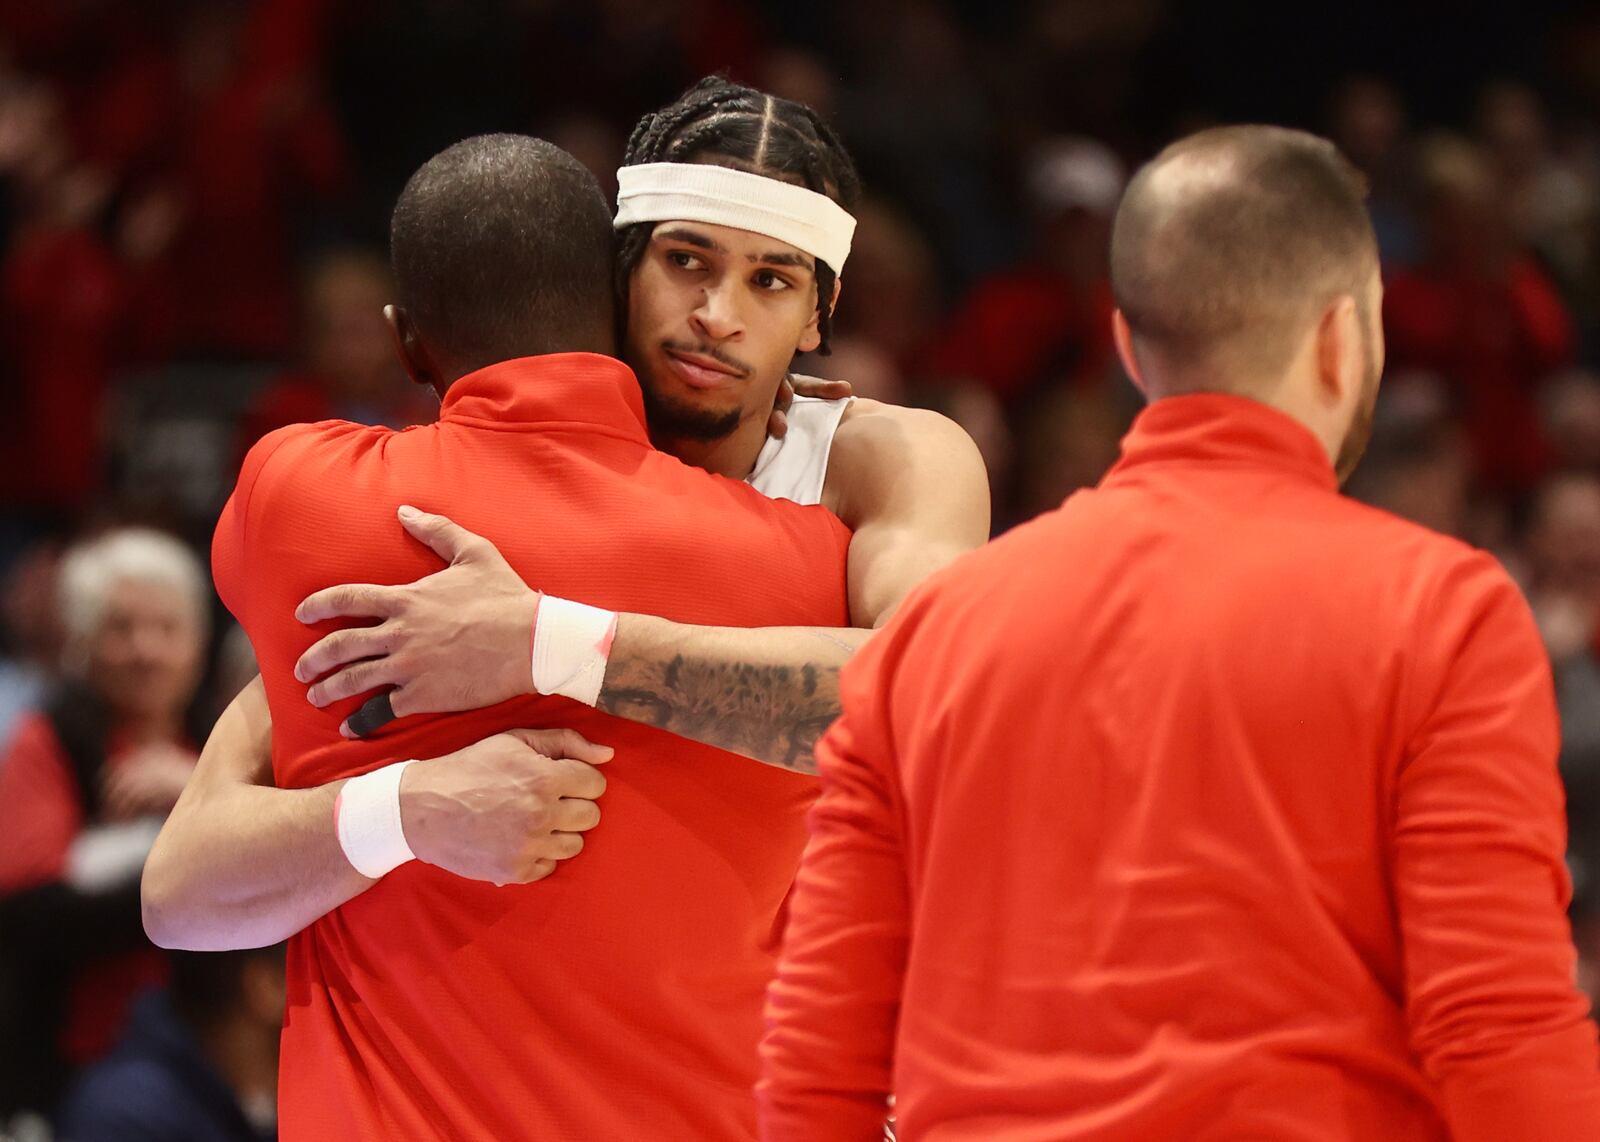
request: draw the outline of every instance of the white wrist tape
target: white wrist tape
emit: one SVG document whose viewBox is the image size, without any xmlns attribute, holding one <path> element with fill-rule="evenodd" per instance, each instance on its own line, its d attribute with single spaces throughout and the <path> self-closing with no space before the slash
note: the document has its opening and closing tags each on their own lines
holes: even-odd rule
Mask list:
<svg viewBox="0 0 1600 1142">
<path fill-rule="evenodd" d="M 340 790 L 334 809 L 336 830 L 340 846 L 352 866 L 364 876 L 377 879 L 416 857 L 403 833 L 399 785 L 404 771 L 414 761 L 402 761 L 348 780 Z"/>
<path fill-rule="evenodd" d="M 544 594 L 538 604 L 532 646 L 532 677 L 535 690 L 540 694 L 565 696 L 591 706 L 598 702 L 617 621 L 617 613 Z"/>
</svg>

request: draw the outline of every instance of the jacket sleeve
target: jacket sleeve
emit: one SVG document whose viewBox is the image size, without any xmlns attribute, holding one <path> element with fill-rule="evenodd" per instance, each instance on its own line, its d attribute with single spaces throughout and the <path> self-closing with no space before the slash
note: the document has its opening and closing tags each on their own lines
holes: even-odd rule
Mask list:
<svg viewBox="0 0 1600 1142">
<path fill-rule="evenodd" d="M 1571 888 L 1564 862 L 1565 828 L 1563 794 L 1556 766 L 1559 736 L 1549 667 L 1531 615 L 1509 578 L 1485 555 L 1445 577 L 1418 659 L 1423 711 L 1397 774 L 1391 858 L 1405 963 L 1406 1007 L 1414 1049 L 1440 1094 L 1453 1137 L 1464 1142 L 1517 1138 L 1523 1142 L 1600 1137 L 1600 1056 L 1586 1001 L 1575 985 L 1575 953 L 1565 912 Z"/>
<path fill-rule="evenodd" d="M 794 889 L 784 951 L 767 999 L 767 1032 L 761 1048 L 762 1076 L 756 1092 L 762 1142 L 856 1142 L 882 1142 L 900 998 L 909 939 L 909 905 L 900 802 L 884 692 L 892 681 L 894 656 L 882 652 L 899 637 L 893 626 L 876 636 L 846 669 L 841 687 L 843 713 L 816 750 L 823 790 L 810 818 L 810 836 Z"/>
<path fill-rule="evenodd" d="M 235 488 L 220 514 L 213 538 L 211 557 L 214 584 L 219 597 L 235 618 L 244 623 L 249 604 L 248 584 L 251 580 L 254 545 L 260 541 L 252 529 L 258 512 L 253 509 L 259 493 L 266 495 L 273 478 L 265 472 L 269 460 L 286 444 L 304 436 L 307 426 L 296 423 L 263 436 L 246 454 Z"/>
</svg>

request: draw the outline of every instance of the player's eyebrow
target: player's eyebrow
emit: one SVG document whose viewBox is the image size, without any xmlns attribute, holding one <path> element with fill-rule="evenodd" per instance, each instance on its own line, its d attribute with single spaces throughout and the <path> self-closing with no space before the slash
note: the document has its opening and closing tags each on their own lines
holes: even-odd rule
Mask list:
<svg viewBox="0 0 1600 1142">
<path fill-rule="evenodd" d="M 770 252 L 759 256 L 751 255 L 747 256 L 751 262 L 800 268 L 814 272 L 814 266 L 811 260 L 798 253 L 782 252 Z"/>
<path fill-rule="evenodd" d="M 681 227 L 669 230 L 659 231 L 652 236 L 652 240 L 665 241 L 675 241 L 719 253 L 725 254 L 729 251 L 710 237 L 700 232 Z"/>
<path fill-rule="evenodd" d="M 726 248 L 704 233 L 684 227 L 676 227 L 656 232 L 652 237 L 652 241 L 673 241 L 725 255 L 729 253 Z M 797 252 L 770 251 L 759 255 L 745 255 L 750 263 L 800 268 L 815 273 L 815 268 L 812 260 Z"/>
</svg>

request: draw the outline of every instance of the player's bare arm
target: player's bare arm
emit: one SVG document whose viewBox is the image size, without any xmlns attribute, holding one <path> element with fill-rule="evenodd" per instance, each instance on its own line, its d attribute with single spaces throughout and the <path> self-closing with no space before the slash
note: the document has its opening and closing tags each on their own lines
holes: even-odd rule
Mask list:
<svg viewBox="0 0 1600 1142">
<path fill-rule="evenodd" d="M 923 578 L 988 538 L 989 492 L 982 460 L 967 433 L 939 414 L 859 401 L 835 437 L 824 499 L 854 532 L 848 561 L 852 628 L 725 628 L 694 626 L 647 615 L 620 614 L 595 704 L 601 709 L 773 765 L 811 773 L 811 747 L 839 711 L 837 673 L 866 638 Z M 308 650 L 296 669 L 318 707 L 387 686 L 383 698 L 395 716 L 479 708 L 534 691 L 528 664 L 529 635 L 540 600 L 488 542 L 440 516 L 403 511 L 401 523 L 451 565 L 411 585 L 344 585 L 319 592 L 303 602 L 298 616 L 307 623 L 336 618 L 379 618 L 378 625 L 335 631 Z"/>
<path fill-rule="evenodd" d="M 237 696 L 216 724 L 190 780 L 146 861 L 142 886 L 144 925 L 153 942 L 166 947 L 208 951 L 263 946 L 280 941 L 377 883 L 352 867 L 332 826 L 334 802 L 345 781 L 307 789 L 279 789 L 272 786 L 271 725 L 264 687 L 258 677 Z M 541 880 L 582 849 L 583 833 L 598 824 L 604 779 L 596 768 L 612 754 L 567 730 L 517 731 L 488 738 L 457 752 L 408 766 L 400 783 L 402 828 L 416 858 L 462 876 L 504 884 Z"/>
<path fill-rule="evenodd" d="M 690 627 L 650 616 L 621 615 L 598 706 L 604 710 L 765 761 L 811 772 L 814 744 L 839 713 L 838 678 L 841 667 L 921 580 L 987 539 L 991 515 L 987 477 L 974 443 L 960 427 L 937 413 L 859 400 L 849 409 L 833 443 L 823 501 L 853 530 L 848 573 L 852 628 L 728 629 Z"/>
</svg>

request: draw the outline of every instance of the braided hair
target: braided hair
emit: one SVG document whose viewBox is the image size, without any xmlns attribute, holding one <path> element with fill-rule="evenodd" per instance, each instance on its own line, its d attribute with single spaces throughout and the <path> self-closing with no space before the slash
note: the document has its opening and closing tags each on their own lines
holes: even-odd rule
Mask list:
<svg viewBox="0 0 1600 1142">
<path fill-rule="evenodd" d="M 630 137 L 621 165 L 702 160 L 800 185 L 831 198 L 847 209 L 853 208 L 860 191 L 856 168 L 835 132 L 812 109 L 800 103 L 768 95 L 719 76 L 709 76 L 688 89 L 677 101 L 640 119 Z M 617 285 L 624 315 L 630 279 L 649 243 L 653 223 L 635 223 L 619 233 Z M 836 269 L 816 258 L 815 269 L 821 354 L 828 354 L 831 329 L 830 305 L 837 277 Z"/>
</svg>

